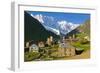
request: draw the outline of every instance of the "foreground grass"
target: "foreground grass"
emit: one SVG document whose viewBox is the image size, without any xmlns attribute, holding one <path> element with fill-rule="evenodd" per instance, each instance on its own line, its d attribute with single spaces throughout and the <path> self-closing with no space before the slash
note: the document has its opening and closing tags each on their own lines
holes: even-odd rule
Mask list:
<svg viewBox="0 0 100 73">
<path fill-rule="evenodd" d="M 72 45 L 73 46 L 75 47 L 86 51 L 86 50 L 90 49 L 90 43 L 82 44 L 79 42 L 73 42 Z"/>
</svg>

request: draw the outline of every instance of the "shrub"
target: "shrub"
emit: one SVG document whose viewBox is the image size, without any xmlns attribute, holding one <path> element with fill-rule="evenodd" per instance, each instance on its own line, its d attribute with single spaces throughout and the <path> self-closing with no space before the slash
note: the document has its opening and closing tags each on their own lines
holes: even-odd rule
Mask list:
<svg viewBox="0 0 100 73">
<path fill-rule="evenodd" d="M 36 59 L 41 55 L 37 52 L 28 52 L 24 54 L 24 61 L 31 61 Z"/>
</svg>

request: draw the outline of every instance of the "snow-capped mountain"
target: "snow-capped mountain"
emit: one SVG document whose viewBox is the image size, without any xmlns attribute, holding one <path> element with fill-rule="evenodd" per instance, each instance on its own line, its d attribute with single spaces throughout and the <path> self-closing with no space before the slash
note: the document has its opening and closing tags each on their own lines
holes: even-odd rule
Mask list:
<svg viewBox="0 0 100 73">
<path fill-rule="evenodd" d="M 70 22 L 68 22 L 64 20 L 60 21 L 58 21 L 59 31 L 64 35 L 65 35 L 73 30 L 79 26 L 79 24 L 74 24 Z"/>
<path fill-rule="evenodd" d="M 51 16 L 45 16 L 41 14 L 37 14 L 37 15 L 30 14 L 33 18 L 37 19 L 44 27 L 45 29 L 54 33 L 57 35 L 63 34 L 64 35 L 65 35 L 73 30 L 79 26 L 81 25 L 79 24 L 75 24 L 71 22 L 67 22 L 67 20 L 58 20 L 55 18 Z"/>
<path fill-rule="evenodd" d="M 43 26 L 47 29 L 45 30 L 48 30 L 56 34 L 56 35 L 60 35 L 60 34 L 59 30 L 52 28 L 53 27 Z"/>
</svg>

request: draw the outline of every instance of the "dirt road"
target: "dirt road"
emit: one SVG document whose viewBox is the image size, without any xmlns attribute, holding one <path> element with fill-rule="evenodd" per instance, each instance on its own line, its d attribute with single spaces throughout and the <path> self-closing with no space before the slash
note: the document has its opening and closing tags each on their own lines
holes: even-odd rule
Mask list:
<svg viewBox="0 0 100 73">
<path fill-rule="evenodd" d="M 84 52 L 80 55 L 77 55 L 69 57 L 65 57 L 62 59 L 66 59 L 64 60 L 69 59 L 86 59 L 90 58 L 90 50 L 88 50 Z"/>
</svg>

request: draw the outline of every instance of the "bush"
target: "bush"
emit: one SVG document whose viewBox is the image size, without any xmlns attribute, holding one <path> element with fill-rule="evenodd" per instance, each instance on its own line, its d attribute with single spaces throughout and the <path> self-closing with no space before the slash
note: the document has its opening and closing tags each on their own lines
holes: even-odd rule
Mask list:
<svg viewBox="0 0 100 73">
<path fill-rule="evenodd" d="M 39 59 L 37 58 L 41 55 L 37 52 L 28 52 L 24 54 L 24 61 L 31 61 L 37 59 Z"/>
<path fill-rule="evenodd" d="M 79 42 L 76 42 L 71 44 L 76 48 L 84 49 L 85 50 L 90 49 L 90 44 L 89 43 L 85 44 L 83 44 Z"/>
<path fill-rule="evenodd" d="M 82 44 L 88 44 L 89 42 L 90 41 L 84 39 L 79 42 Z"/>
</svg>

